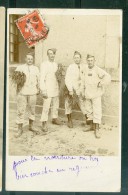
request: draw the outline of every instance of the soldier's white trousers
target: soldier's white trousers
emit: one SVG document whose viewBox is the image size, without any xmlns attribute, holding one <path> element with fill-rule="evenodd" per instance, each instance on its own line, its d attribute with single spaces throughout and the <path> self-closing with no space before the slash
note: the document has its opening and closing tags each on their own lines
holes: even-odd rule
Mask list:
<svg viewBox="0 0 128 195">
<path fill-rule="evenodd" d="M 101 100 L 101 96 L 96 98 L 90 99 L 86 99 L 86 111 L 88 119 L 89 120 L 93 120 L 93 123 L 96 123 L 101 124 L 102 112 Z"/>
<path fill-rule="evenodd" d="M 48 120 L 48 116 L 50 108 L 51 105 L 51 117 L 54 118 L 58 118 L 58 114 L 59 104 L 59 97 L 57 96 L 55 97 L 50 97 L 46 99 L 43 100 L 43 108 L 41 118 L 42 123 L 43 121 L 47 121 Z"/>
<path fill-rule="evenodd" d="M 35 95 L 24 95 L 18 94 L 17 97 L 17 118 L 16 123 L 19 124 L 23 123 L 24 121 L 25 114 L 26 110 L 26 106 L 28 109 L 28 118 L 32 120 L 35 120 L 35 108 L 37 96 Z"/>
<path fill-rule="evenodd" d="M 73 103 L 73 98 L 71 96 L 67 95 L 65 98 L 65 114 L 68 115 L 66 114 L 71 114 L 72 113 Z M 83 100 L 82 97 L 79 97 L 78 101 L 77 102 L 79 107 L 84 115 L 86 114 L 86 106 L 85 108 L 86 104 L 85 105 L 86 100 Z"/>
</svg>

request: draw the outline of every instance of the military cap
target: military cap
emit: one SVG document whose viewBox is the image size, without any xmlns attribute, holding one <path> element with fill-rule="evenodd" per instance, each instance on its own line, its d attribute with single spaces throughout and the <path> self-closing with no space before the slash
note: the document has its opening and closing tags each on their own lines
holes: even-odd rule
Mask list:
<svg viewBox="0 0 128 195">
<path fill-rule="evenodd" d="M 76 51 L 74 52 L 74 56 L 78 54 L 80 56 L 81 58 L 81 56 L 80 52 Z"/>
<path fill-rule="evenodd" d="M 90 54 L 87 54 L 87 59 L 90 58 L 95 58 L 95 56 Z"/>
<path fill-rule="evenodd" d="M 33 56 L 34 57 L 35 56 L 34 52 L 28 52 L 26 55 L 26 56 L 29 55 Z"/>
<path fill-rule="evenodd" d="M 50 50 L 53 51 L 54 54 L 56 54 L 57 49 L 55 48 L 51 48 L 47 50 L 47 55 L 49 50 L 50 52 Z"/>
</svg>

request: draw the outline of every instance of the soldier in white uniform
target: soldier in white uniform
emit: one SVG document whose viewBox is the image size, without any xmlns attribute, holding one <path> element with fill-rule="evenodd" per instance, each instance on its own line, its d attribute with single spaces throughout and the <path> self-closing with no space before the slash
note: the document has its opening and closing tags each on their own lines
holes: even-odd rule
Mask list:
<svg viewBox="0 0 128 195">
<path fill-rule="evenodd" d="M 42 131 L 46 132 L 48 129 L 47 125 L 48 117 L 50 106 L 51 106 L 52 123 L 58 125 L 62 124 L 58 118 L 59 100 L 59 89 L 58 82 L 56 76 L 56 72 L 58 68 L 58 66 L 56 62 L 54 62 L 55 57 L 56 53 L 56 49 L 52 48 L 54 49 L 48 49 L 47 53 L 48 59 L 48 61 L 43 62 L 41 65 L 40 82 L 40 89 L 42 93 L 43 97 L 43 108 L 41 117 L 42 125 Z"/>
<path fill-rule="evenodd" d="M 26 80 L 23 87 L 22 88 L 17 95 L 17 118 L 16 122 L 18 125 L 18 133 L 14 136 L 18 137 L 22 135 L 23 129 L 24 117 L 26 109 L 27 104 L 28 106 L 28 110 L 29 126 L 29 130 L 33 131 L 33 123 L 35 119 L 35 108 L 37 96 L 37 94 L 39 91 L 39 71 L 38 67 L 33 64 L 34 57 L 32 53 L 28 53 L 26 56 L 26 64 L 20 65 L 17 67 L 15 71 L 19 71 L 25 74 L 26 76 Z"/>
<path fill-rule="evenodd" d="M 83 93 L 82 95 L 83 88 L 82 90 L 83 85 L 81 85 L 83 77 L 83 69 L 85 65 L 81 63 L 81 54 L 77 51 L 74 52 L 73 60 L 74 58 L 74 63 L 68 66 L 65 78 L 65 84 L 67 88 L 69 93 L 66 95 L 65 100 L 65 114 L 66 114 L 68 119 L 68 123 L 67 124 L 69 128 L 73 128 L 73 124 L 71 115 L 72 111 L 73 101 L 73 96 L 75 93 L 79 101 L 77 101 L 79 106 L 81 110 L 84 115 L 86 114 L 85 104 L 85 100 L 82 97 Z"/>
<path fill-rule="evenodd" d="M 87 65 L 85 66 L 84 73 L 84 83 L 82 84 L 83 86 L 84 92 L 83 92 L 86 99 L 86 114 L 87 120 L 93 130 L 95 130 L 95 134 L 96 138 L 100 138 L 99 125 L 100 124 L 101 124 L 102 113 L 101 96 L 103 95 L 104 91 L 104 86 L 110 83 L 111 82 L 111 78 L 109 74 L 97 66 L 95 64 L 95 57 L 91 55 L 87 55 Z"/>
</svg>

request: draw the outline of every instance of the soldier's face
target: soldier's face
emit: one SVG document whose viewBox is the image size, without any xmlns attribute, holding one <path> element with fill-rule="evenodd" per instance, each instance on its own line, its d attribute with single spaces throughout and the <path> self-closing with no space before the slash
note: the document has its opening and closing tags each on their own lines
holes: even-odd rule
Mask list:
<svg viewBox="0 0 128 195">
<path fill-rule="evenodd" d="M 95 58 L 93 57 L 89 57 L 91 58 L 87 58 L 87 63 L 89 68 L 93 68 L 95 63 Z"/>
<path fill-rule="evenodd" d="M 74 56 L 74 61 L 76 64 L 80 64 L 81 60 L 81 59 L 80 55 L 75 54 L 77 55 Z"/>
<path fill-rule="evenodd" d="M 54 61 L 55 57 L 55 55 L 53 51 L 51 50 L 49 50 L 48 53 L 48 57 L 50 61 Z"/>
<path fill-rule="evenodd" d="M 33 56 L 29 55 L 26 56 L 26 61 L 27 65 L 32 65 L 33 63 Z"/>
</svg>

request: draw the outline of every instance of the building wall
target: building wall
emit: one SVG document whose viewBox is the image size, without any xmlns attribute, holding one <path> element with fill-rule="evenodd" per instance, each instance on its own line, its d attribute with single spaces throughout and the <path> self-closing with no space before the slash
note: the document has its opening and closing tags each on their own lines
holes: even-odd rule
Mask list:
<svg viewBox="0 0 128 195">
<path fill-rule="evenodd" d="M 19 47 L 19 63 L 21 64 L 25 63 L 25 56 L 28 52 L 33 51 L 35 50 L 32 48 L 31 49 L 29 48 L 28 47 L 25 42 L 21 34 L 19 32 L 19 44 L 20 42 Z"/>
<path fill-rule="evenodd" d="M 37 52 L 36 59 L 36 64 L 39 65 L 42 60 L 46 60 L 47 58 L 46 52 L 48 48 L 53 48 L 53 47 L 57 48 L 56 61 L 62 63 L 67 66 L 72 63 L 72 57 L 75 50 L 80 51 L 83 57 L 83 62 L 87 61 L 86 60 L 86 54 L 90 53 L 94 54 L 96 58 L 96 62 L 100 67 L 113 68 L 118 68 L 119 64 L 119 45 L 120 41 L 119 16 L 62 16 L 54 16 L 46 16 L 45 19 L 50 28 L 49 34 L 46 40 L 42 42 L 42 47 L 41 43 L 37 44 L 35 48 Z M 38 56 L 38 52 L 41 48 L 41 57 Z"/>
</svg>

